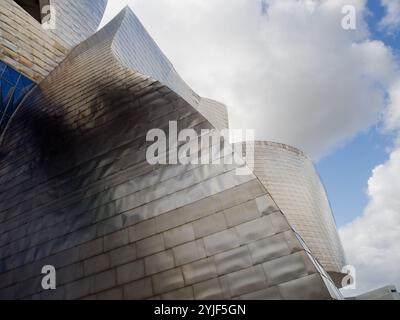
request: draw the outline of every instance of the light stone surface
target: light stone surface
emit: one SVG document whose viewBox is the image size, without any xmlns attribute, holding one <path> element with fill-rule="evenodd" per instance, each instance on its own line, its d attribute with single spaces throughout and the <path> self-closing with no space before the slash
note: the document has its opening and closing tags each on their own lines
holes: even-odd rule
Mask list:
<svg viewBox="0 0 400 320">
<path fill-rule="evenodd" d="M 44 79 L 47 75 L 61 63 L 73 47 L 93 34 L 99 25 L 106 7 L 107 0 L 50 0 L 50 5 L 53 5 L 55 16 L 55 29 L 46 29 L 42 27 L 41 23 L 36 20 L 13 0 L 2 0 L 0 7 L 0 60 L 4 62 L 25 76 L 37 83 Z"/>
</svg>

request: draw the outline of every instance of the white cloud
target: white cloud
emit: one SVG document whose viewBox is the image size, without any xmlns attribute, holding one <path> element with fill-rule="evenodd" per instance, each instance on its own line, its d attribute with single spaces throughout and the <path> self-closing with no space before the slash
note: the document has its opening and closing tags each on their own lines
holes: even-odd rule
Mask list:
<svg viewBox="0 0 400 320">
<path fill-rule="evenodd" d="M 385 7 L 386 13 L 385 17 L 384 17 L 380 23 L 380 27 L 387 29 L 391 32 L 393 32 L 400 27 L 400 0 L 381 0 L 382 5 Z"/>
<path fill-rule="evenodd" d="M 400 147 L 391 153 L 390 160 L 374 169 L 373 174 L 368 183 L 368 192 L 370 199 L 369 203 L 362 216 L 356 219 L 348 225 L 340 229 L 340 234 L 345 247 L 346 252 L 349 262 L 356 267 L 357 285 L 357 291 L 349 290 L 345 290 L 345 294 L 353 295 L 364 291 L 374 289 L 385 285 L 394 284 L 400 288 L 400 201 L 400 181 L 399 177 L 400 169 Z"/>
<path fill-rule="evenodd" d="M 395 130 L 399 128 L 400 124 L 400 81 L 396 81 L 389 89 L 389 104 L 386 113 L 386 118 L 385 116 L 386 124 L 386 128 L 389 130 Z"/>
<path fill-rule="evenodd" d="M 129 4 L 186 81 L 200 94 L 228 104 L 232 127 L 244 127 L 256 129 L 257 138 L 282 142 L 299 147 L 316 159 L 361 130 L 365 130 L 376 122 L 385 105 L 385 89 L 393 76 L 394 62 L 390 50 L 380 42 L 368 41 L 368 31 L 363 18 L 366 9 L 364 0 L 287 0 L 266 0 L 268 10 L 266 15 L 262 15 L 261 1 L 238 0 L 233 1 L 219 0 L 138 0 L 122 1 L 110 0 L 106 21 L 115 15 L 124 5 Z M 354 4 L 358 13 L 358 31 L 346 31 L 341 28 L 342 5 Z"/>
<path fill-rule="evenodd" d="M 388 161 L 376 167 L 373 171 L 368 183 L 368 190 L 369 202 L 362 215 L 358 217 L 352 222 L 339 230 L 349 263 L 356 267 L 357 275 L 357 290 L 345 290 L 343 294 L 350 295 L 357 294 L 386 285 L 393 284 L 400 288 L 400 197 L 400 135 L 394 142 L 394 146 Z M 397 132 L 400 128 L 400 81 L 394 81 L 389 89 L 389 97 L 388 106 L 384 119 L 385 130 Z"/>
</svg>

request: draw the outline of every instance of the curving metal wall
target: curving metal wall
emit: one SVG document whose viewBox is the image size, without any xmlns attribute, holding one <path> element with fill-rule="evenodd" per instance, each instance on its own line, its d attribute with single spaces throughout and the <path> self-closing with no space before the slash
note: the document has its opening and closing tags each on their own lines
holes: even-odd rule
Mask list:
<svg viewBox="0 0 400 320">
<path fill-rule="evenodd" d="M 115 34 L 114 40 L 112 43 L 112 49 L 115 55 L 121 64 L 128 68 L 150 76 L 158 80 L 173 90 L 177 93 L 193 106 L 198 105 L 200 98 L 184 81 L 175 70 L 172 64 L 165 56 L 153 39 L 149 35 L 137 17 L 133 13 L 126 16 L 126 12 L 130 10 L 127 6 L 117 17 L 111 25 Z"/>
<path fill-rule="evenodd" d="M 50 5 L 55 7 L 55 16 L 56 28 L 51 31 L 55 34 L 71 47 L 75 46 L 86 39 L 97 31 L 103 17 L 107 4 L 108 0 L 50 0 Z"/>
<path fill-rule="evenodd" d="M 312 252 L 322 265 L 340 285 L 341 273 L 342 268 L 345 264 L 345 256 L 325 189 L 312 162 L 304 153 L 297 149 L 280 143 L 262 141 L 254 143 L 255 156 L 254 161 L 254 172 L 270 193 L 293 227 L 302 237 Z"/>
<path fill-rule="evenodd" d="M 159 79 L 128 68 L 115 49 L 123 43 L 120 37 L 128 43 L 133 41 L 131 28 L 135 26 L 125 22 L 135 20 L 133 13 L 126 8 L 119 16 L 101 31 L 77 47 L 59 67 L 44 80 L 12 124 L 10 138 L 5 143 L 0 164 L 0 298 L 31 299 L 274 299 L 329 299 L 341 297 L 328 275 L 305 247 L 265 188 L 253 174 L 246 176 L 236 176 L 237 165 L 150 165 L 146 160 L 146 133 L 153 128 L 168 129 L 169 121 L 178 121 L 178 129 L 192 128 L 198 131 L 213 127 L 192 105 Z M 41 288 L 41 268 L 49 263 L 57 269 L 57 290 L 45 291 Z M 145 50 L 136 52 L 136 61 L 154 58 Z"/>
<path fill-rule="evenodd" d="M 54 34 L 42 28 L 41 24 L 22 8 L 14 0 L 2 0 L 0 3 L 0 60 L 35 82 L 39 82 L 45 78 L 65 57 L 69 50 L 68 45 L 62 40 Z"/>
<path fill-rule="evenodd" d="M 209 120 L 212 125 L 218 130 L 220 131 L 224 129 L 229 129 L 229 122 L 227 109 L 226 105 L 216 101 L 210 99 L 202 98 L 197 108 L 198 111 Z"/>
</svg>

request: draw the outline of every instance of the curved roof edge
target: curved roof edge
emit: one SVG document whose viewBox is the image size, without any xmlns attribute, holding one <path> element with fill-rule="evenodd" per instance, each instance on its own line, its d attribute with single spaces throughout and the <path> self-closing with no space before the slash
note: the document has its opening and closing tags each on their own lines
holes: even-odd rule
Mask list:
<svg viewBox="0 0 400 320">
<path fill-rule="evenodd" d="M 55 16 L 54 20 L 56 28 L 50 31 L 56 35 L 72 47 L 80 43 L 85 40 L 96 32 L 101 22 L 109 0 L 74 0 L 50 0 L 50 4 L 53 8 Z"/>
<path fill-rule="evenodd" d="M 116 57 L 122 65 L 128 68 L 150 76 L 170 88 L 178 94 L 195 108 L 199 105 L 201 97 L 195 93 L 178 74 L 172 64 L 151 37 L 139 20 L 130 8 L 127 5 L 119 14 L 116 18 L 120 23 L 119 27 L 114 36 L 111 47 Z M 111 24 L 115 23 L 112 20 Z"/>
<path fill-rule="evenodd" d="M 313 162 L 311 159 L 305 152 L 298 148 L 284 143 L 270 141 L 264 140 L 254 140 L 256 141 L 251 141 L 256 145 L 266 145 L 276 147 L 282 149 L 286 149 L 284 150 L 290 151 L 309 160 Z"/>
<path fill-rule="evenodd" d="M 97 44 L 108 42 L 116 60 L 124 67 L 150 77 L 168 87 L 180 96 L 193 107 L 217 129 L 221 130 L 229 127 L 227 109 L 226 105 L 211 99 L 201 97 L 193 90 L 189 86 L 181 77 L 177 72 L 172 64 L 146 30 L 129 6 L 125 6 L 112 20 L 96 33 L 72 50 L 70 54 L 70 58 L 78 55 Z"/>
</svg>

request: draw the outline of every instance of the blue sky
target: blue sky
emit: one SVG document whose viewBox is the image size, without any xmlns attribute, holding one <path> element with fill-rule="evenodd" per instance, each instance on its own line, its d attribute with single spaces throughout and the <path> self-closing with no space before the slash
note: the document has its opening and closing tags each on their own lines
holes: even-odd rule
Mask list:
<svg viewBox="0 0 400 320">
<path fill-rule="evenodd" d="M 371 12 L 371 16 L 367 20 L 369 24 L 370 30 L 376 39 L 382 40 L 388 45 L 395 49 L 400 50 L 400 34 L 397 30 L 397 33 L 390 35 L 387 31 L 382 31 L 377 24 L 381 21 L 385 14 L 385 10 L 380 1 L 376 0 L 368 0 L 368 7 Z"/>
<path fill-rule="evenodd" d="M 393 135 L 383 134 L 379 124 L 366 132 L 359 134 L 349 142 L 318 162 L 317 169 L 327 190 L 336 221 L 339 227 L 343 226 L 349 223 L 356 217 L 361 215 L 369 200 L 367 195 L 368 181 L 372 174 L 372 170 L 377 166 L 387 161 L 389 157 L 389 152 L 392 147 L 393 139 Z M 394 34 L 389 34 L 379 28 L 378 24 L 386 13 L 380 2 L 376 0 L 369 0 L 368 4 L 371 14 L 367 20 L 373 39 L 382 41 L 396 51 L 400 49 L 400 33 Z"/>
<path fill-rule="evenodd" d="M 366 132 L 358 135 L 343 147 L 337 149 L 337 151 L 321 160 L 317 164 L 317 169 L 325 186 L 328 193 L 337 224 L 340 227 L 349 223 L 356 217 L 361 215 L 368 202 L 367 189 L 368 179 L 371 177 L 373 169 L 387 160 L 389 155 L 387 151 L 391 146 L 392 142 L 391 138 L 380 133 L 379 128 L 375 127 Z"/>
</svg>

